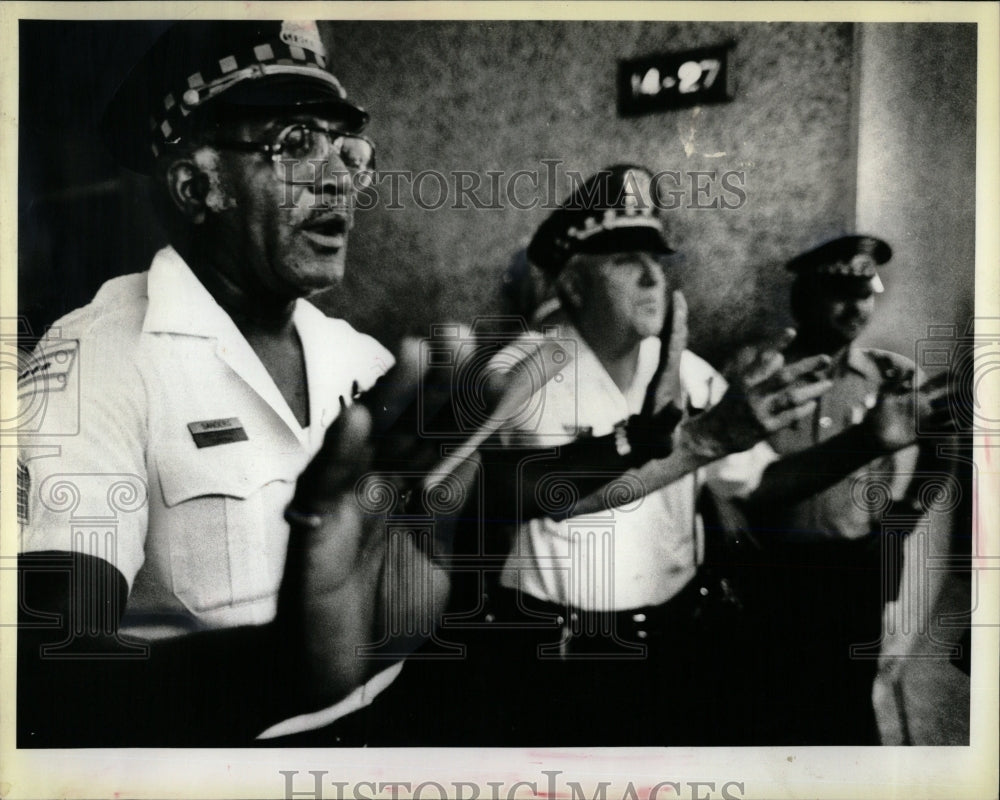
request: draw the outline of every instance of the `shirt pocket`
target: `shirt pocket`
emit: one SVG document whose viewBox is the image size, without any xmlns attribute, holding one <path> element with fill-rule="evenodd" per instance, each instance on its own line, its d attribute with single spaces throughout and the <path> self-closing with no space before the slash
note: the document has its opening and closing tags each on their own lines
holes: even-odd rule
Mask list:
<svg viewBox="0 0 1000 800">
<path fill-rule="evenodd" d="M 163 502 L 161 527 L 153 534 L 165 537 L 170 585 L 175 596 L 189 611 L 201 613 L 275 598 L 283 569 L 288 532 L 282 513 L 294 492 L 294 481 L 256 459 L 237 443 L 199 451 L 195 454 L 167 453 L 156 457 Z"/>
</svg>

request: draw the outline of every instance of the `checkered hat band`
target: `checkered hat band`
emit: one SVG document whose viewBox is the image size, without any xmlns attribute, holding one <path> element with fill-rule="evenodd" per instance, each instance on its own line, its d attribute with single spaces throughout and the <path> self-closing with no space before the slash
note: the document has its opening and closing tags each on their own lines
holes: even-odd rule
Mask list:
<svg viewBox="0 0 1000 800">
<path fill-rule="evenodd" d="M 175 138 L 175 134 L 194 107 L 183 102 L 184 93 L 191 89 L 199 90 L 203 96 L 205 89 L 233 74 L 249 67 L 292 66 L 309 68 L 322 71 L 324 79 L 328 80 L 342 98 L 346 98 L 346 93 L 334 76 L 326 70 L 326 60 L 322 55 L 308 49 L 275 40 L 259 44 L 250 49 L 227 56 L 204 66 L 201 71 L 195 72 L 188 76 L 186 85 L 181 86 L 164 96 L 159 113 L 152 116 L 149 121 L 150 129 L 153 133 L 153 150 L 155 155 L 161 145 Z"/>
<path fill-rule="evenodd" d="M 875 261 L 869 256 L 857 256 L 849 262 L 842 261 L 829 263 L 817 269 L 817 273 L 830 275 L 865 278 L 871 278 L 877 274 Z"/>
<path fill-rule="evenodd" d="M 557 237 L 555 243 L 557 247 L 567 250 L 573 246 L 574 241 L 578 242 L 588 239 L 592 236 L 600 233 L 628 228 L 649 228 L 659 232 L 663 231 L 662 221 L 648 213 L 634 214 L 624 214 L 613 212 L 608 212 L 602 217 L 588 217 L 580 227 L 570 227 L 563 236 Z"/>
</svg>

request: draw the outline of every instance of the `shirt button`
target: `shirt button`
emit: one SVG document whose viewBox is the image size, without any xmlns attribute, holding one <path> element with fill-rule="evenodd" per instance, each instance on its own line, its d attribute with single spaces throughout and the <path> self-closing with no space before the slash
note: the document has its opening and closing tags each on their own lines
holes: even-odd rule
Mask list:
<svg viewBox="0 0 1000 800">
<path fill-rule="evenodd" d="M 700 595 L 702 596 L 706 596 L 710 593 L 708 588 L 703 586 L 699 590 Z"/>
<path fill-rule="evenodd" d="M 637 638 L 641 639 L 645 639 L 648 635 L 646 631 L 644 630 L 638 630 L 636 633 Z"/>
<path fill-rule="evenodd" d="M 632 619 L 636 622 L 641 623 L 646 621 L 646 615 L 643 613 L 637 613 L 632 615 Z"/>
<path fill-rule="evenodd" d="M 832 419 L 828 416 L 822 416 L 819 420 L 819 426 L 824 429 L 827 429 L 831 427 L 833 423 Z"/>
<path fill-rule="evenodd" d="M 560 615 L 556 617 L 557 626 L 558 625 L 563 625 L 565 621 L 563 616 Z"/>
<path fill-rule="evenodd" d="M 491 613 L 487 613 L 484 618 L 486 622 L 491 623 L 495 621 L 495 616 Z"/>
</svg>

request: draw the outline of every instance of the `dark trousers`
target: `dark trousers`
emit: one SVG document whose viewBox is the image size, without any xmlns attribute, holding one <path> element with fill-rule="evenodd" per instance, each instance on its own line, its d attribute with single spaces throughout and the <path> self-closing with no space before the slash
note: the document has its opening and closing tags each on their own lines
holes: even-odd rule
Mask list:
<svg viewBox="0 0 1000 800">
<path fill-rule="evenodd" d="M 884 565 L 879 536 L 862 539 L 773 545 L 765 549 L 748 603 L 753 610 L 752 632 L 759 643 L 753 661 L 754 687 L 750 722 L 755 743 L 779 745 L 867 745 L 880 743 L 871 694 L 877 671 L 884 597 L 892 597 L 898 584 L 899 564 Z"/>
<path fill-rule="evenodd" d="M 718 745 L 743 743 L 744 663 L 746 646 L 742 641 L 744 626 L 734 617 L 705 614 L 714 607 L 716 586 L 698 576 L 680 593 L 663 605 L 612 613 L 593 613 L 544 603 L 506 589 L 490 588 L 488 624 L 476 629 L 443 629 L 440 637 L 463 647 L 462 656 L 444 658 L 440 648 L 431 643 L 408 660 L 400 677 L 369 706 L 322 729 L 267 742 L 271 746 L 603 746 Z"/>
<path fill-rule="evenodd" d="M 616 612 L 592 612 L 553 605 L 504 589 L 496 593 L 495 614 L 500 633 L 488 644 L 493 654 L 484 667 L 503 702 L 504 741 L 495 743 L 510 745 L 620 746 L 697 745 L 735 743 L 740 739 L 733 722 L 742 680 L 737 654 L 738 626 L 707 619 L 705 611 L 714 601 L 714 588 L 695 578 L 679 594 L 662 605 Z"/>
</svg>

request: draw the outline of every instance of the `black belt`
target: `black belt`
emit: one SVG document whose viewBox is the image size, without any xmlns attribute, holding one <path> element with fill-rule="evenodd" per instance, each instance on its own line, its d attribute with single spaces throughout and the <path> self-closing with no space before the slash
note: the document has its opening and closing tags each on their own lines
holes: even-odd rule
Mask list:
<svg viewBox="0 0 1000 800">
<path fill-rule="evenodd" d="M 698 579 L 697 574 L 682 590 L 662 604 L 615 611 L 588 610 L 542 600 L 504 587 L 499 591 L 495 605 L 497 622 L 521 622 L 527 627 L 544 630 L 562 629 L 569 636 L 595 639 L 612 635 L 629 641 L 641 643 L 662 638 L 694 624 L 699 606 L 713 589 Z"/>
</svg>

